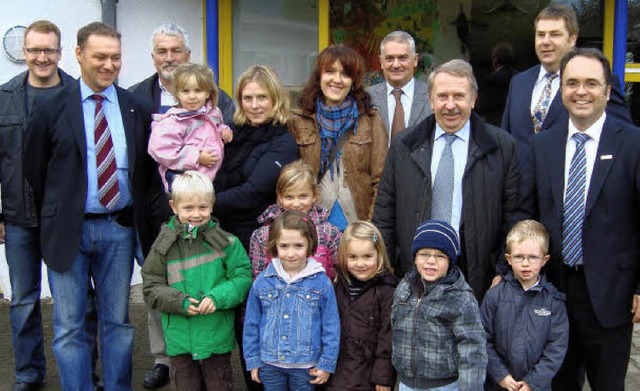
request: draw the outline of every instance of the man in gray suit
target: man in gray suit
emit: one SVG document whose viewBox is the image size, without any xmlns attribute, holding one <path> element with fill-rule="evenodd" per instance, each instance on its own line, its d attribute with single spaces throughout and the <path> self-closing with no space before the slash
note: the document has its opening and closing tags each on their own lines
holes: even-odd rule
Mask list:
<svg viewBox="0 0 640 391">
<path fill-rule="evenodd" d="M 368 91 L 372 95 L 373 104 L 378 108 L 389 133 L 389 141 L 399 131 L 407 127 L 413 126 L 428 117 L 432 112 L 428 99 L 428 89 L 427 84 L 414 78 L 414 71 L 418 61 L 418 56 L 415 49 L 415 41 L 409 34 L 403 31 L 394 31 L 386 36 L 381 42 L 380 51 L 380 62 L 386 82 L 379 83 L 370 87 Z M 401 101 L 401 105 L 396 104 Z"/>
</svg>

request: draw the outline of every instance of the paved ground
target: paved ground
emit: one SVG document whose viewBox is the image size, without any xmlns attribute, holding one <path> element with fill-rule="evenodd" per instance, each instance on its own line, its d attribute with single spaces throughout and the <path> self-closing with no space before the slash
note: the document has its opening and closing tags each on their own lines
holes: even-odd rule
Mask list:
<svg viewBox="0 0 640 391">
<path fill-rule="evenodd" d="M 136 331 L 134 346 L 133 373 L 133 390 L 144 390 L 141 384 L 145 374 L 153 365 L 153 359 L 149 353 L 148 336 L 146 324 L 147 311 L 142 302 L 140 294 L 140 285 L 132 287 L 130 312 L 131 322 L 134 326 Z M 0 299 L 0 391 L 9 391 L 14 380 L 9 314 L 9 306 L 7 301 Z M 43 309 L 44 326 L 48 372 L 45 385 L 43 391 L 60 391 L 56 366 L 51 348 L 52 328 L 52 305 L 50 299 L 44 299 Z M 630 363 L 626 383 L 626 390 L 640 390 L 640 326 L 635 326 Z M 246 389 L 242 380 L 237 352 L 235 350 L 233 358 L 234 366 L 234 379 L 236 391 L 245 391 Z M 158 390 L 169 391 L 168 386 Z"/>
</svg>

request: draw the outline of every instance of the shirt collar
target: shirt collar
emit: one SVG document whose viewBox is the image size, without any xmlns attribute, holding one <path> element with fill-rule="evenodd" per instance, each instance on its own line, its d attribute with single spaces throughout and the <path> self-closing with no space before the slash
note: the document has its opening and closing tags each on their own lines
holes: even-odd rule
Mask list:
<svg viewBox="0 0 640 391">
<path fill-rule="evenodd" d="M 583 133 L 587 134 L 591 139 L 598 143 L 601 136 L 603 127 L 606 118 L 606 114 L 604 111 L 599 119 L 593 123 L 590 127 L 586 129 Z M 572 138 L 574 134 L 580 132 L 574 125 L 569 118 L 568 133 L 568 141 Z"/>
<path fill-rule="evenodd" d="M 81 77 L 79 79 L 80 86 L 81 96 L 82 101 L 86 100 L 96 93 L 87 85 Z M 113 84 L 98 93 L 104 96 L 106 100 L 113 103 L 117 101 L 116 94 L 116 90 Z"/>
<path fill-rule="evenodd" d="M 405 95 L 411 100 L 413 99 L 415 83 L 415 79 L 412 77 L 410 81 L 405 85 L 401 87 L 400 87 Z M 391 95 L 393 90 L 396 88 L 392 86 L 387 82 L 386 81 L 387 91 L 387 96 Z"/>
<path fill-rule="evenodd" d="M 544 81 L 545 83 L 546 81 L 546 76 L 549 72 L 548 73 L 542 65 L 540 67 L 538 76 L 536 80 L 536 85 Z M 557 74 L 559 71 L 554 72 Z"/>
<path fill-rule="evenodd" d="M 162 84 L 160 77 L 158 77 L 158 82 L 159 88 L 160 88 L 162 92 L 170 94 L 172 93 Z"/>
<path fill-rule="evenodd" d="M 470 122 L 468 119 L 467 121 L 463 126 L 463 127 L 456 132 L 455 135 L 459 138 L 466 143 L 467 142 L 469 141 L 470 133 Z M 436 121 L 436 124 L 434 140 L 436 140 L 440 137 L 445 134 L 445 132 Z"/>
</svg>

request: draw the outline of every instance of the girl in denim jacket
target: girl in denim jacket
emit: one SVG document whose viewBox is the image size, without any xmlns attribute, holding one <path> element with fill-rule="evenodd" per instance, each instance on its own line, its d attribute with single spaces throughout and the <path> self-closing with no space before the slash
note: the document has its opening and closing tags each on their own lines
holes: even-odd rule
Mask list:
<svg viewBox="0 0 640 391">
<path fill-rule="evenodd" d="M 253 380 L 264 385 L 265 391 L 286 389 L 298 391 L 313 390 L 315 385 L 324 384 L 335 370 L 339 350 L 340 326 L 338 311 L 333 287 L 322 266 L 311 257 L 317 246 L 317 232 L 309 217 L 300 212 L 285 211 L 272 223 L 269 234 L 268 253 L 274 256 L 267 268 L 258 275 L 248 296 L 244 326 L 243 341 L 246 364 Z"/>
<path fill-rule="evenodd" d="M 254 278 L 262 271 L 266 269 L 271 260 L 267 252 L 267 243 L 269 235 L 269 225 L 284 211 L 291 210 L 305 213 L 311 219 L 315 226 L 318 240 L 318 245 L 312 257 L 323 266 L 329 278 L 333 279 L 336 275 L 334 267 L 337 259 L 337 254 L 341 236 L 340 230 L 335 226 L 327 221 L 328 211 L 318 204 L 319 196 L 317 181 L 311 166 L 300 159 L 285 166 L 282 170 L 276 183 L 277 203 L 270 206 L 258 217 L 258 221 L 262 226 L 253 232 L 250 243 L 249 255 L 252 265 Z"/>
</svg>

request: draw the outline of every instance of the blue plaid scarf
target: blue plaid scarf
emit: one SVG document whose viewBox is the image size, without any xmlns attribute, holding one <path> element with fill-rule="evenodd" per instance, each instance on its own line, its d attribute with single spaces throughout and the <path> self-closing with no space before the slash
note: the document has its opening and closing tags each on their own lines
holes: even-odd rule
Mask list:
<svg viewBox="0 0 640 391">
<path fill-rule="evenodd" d="M 320 133 L 321 141 L 320 170 L 321 176 L 324 172 L 329 171 L 333 181 L 333 162 L 329 161 L 331 151 L 338 142 L 343 134 L 351 128 L 355 136 L 358 120 L 358 108 L 357 103 L 351 95 L 348 95 L 344 101 L 339 106 L 330 106 L 325 104 L 322 98 L 318 97 L 316 105 L 316 117 Z M 342 152 L 342 148 L 337 152 L 335 160 L 338 174 L 339 172 L 339 162 Z"/>
</svg>

